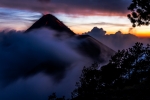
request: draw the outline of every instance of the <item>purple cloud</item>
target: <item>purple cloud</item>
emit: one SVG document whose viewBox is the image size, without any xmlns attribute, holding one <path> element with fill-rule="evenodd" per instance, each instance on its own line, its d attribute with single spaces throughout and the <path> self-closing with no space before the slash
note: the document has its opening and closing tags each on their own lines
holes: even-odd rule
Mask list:
<svg viewBox="0 0 150 100">
<path fill-rule="evenodd" d="M 23 9 L 28 10 L 41 12 L 44 11 L 55 12 L 68 13 L 73 14 L 90 15 L 92 14 L 96 15 L 100 15 L 98 14 L 105 15 L 118 15 L 116 14 L 122 15 L 127 12 L 127 8 L 129 5 L 131 1 L 132 0 L 114 0 L 116 1 L 110 0 L 77 0 L 73 1 L 69 0 L 52 0 L 50 3 L 50 0 L 19 0 L 15 0 L 15 2 L 12 2 L 12 0 L 0 0 L 0 7 L 6 7 L 19 9 Z"/>
</svg>

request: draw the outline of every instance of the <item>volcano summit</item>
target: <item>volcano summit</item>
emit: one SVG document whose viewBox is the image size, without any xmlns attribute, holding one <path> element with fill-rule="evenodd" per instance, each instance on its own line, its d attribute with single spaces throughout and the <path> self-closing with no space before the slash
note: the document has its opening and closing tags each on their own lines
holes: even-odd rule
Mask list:
<svg viewBox="0 0 150 100">
<path fill-rule="evenodd" d="M 46 14 L 48 15 L 44 15 L 37 21 L 28 29 L 25 31 L 28 32 L 34 29 L 37 29 L 45 27 L 51 29 L 55 30 L 59 32 L 65 32 L 70 33 L 67 35 L 74 35 L 76 34 L 72 31 L 64 24 L 54 16 L 50 14 Z"/>
</svg>

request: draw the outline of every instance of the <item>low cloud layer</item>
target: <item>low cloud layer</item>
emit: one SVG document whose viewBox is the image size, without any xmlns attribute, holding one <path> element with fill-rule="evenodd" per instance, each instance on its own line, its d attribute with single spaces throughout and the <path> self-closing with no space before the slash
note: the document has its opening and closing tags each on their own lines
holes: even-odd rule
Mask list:
<svg viewBox="0 0 150 100">
<path fill-rule="evenodd" d="M 15 0 L 15 2 L 14 2 L 11 0 L 0 0 L 0 7 L 4 7 L 20 9 L 35 11 L 41 12 L 45 11 L 52 12 L 58 12 L 71 14 L 88 15 L 100 15 L 98 14 L 105 15 L 118 15 L 116 14 L 123 15 L 127 12 L 127 8 L 131 2 L 131 0 L 114 0 L 116 1 L 108 0 L 77 0 L 73 1 L 67 0 Z"/>
<path fill-rule="evenodd" d="M 0 35 L 0 56 L 1 54 L 0 61 L 1 70 L 0 71 L 1 75 L 0 79 L 2 83 L 6 84 L 19 78 L 24 78 L 28 77 L 33 74 L 33 75 L 39 72 L 43 72 L 52 76 L 55 77 L 56 80 L 60 80 L 64 75 L 66 70 L 67 70 L 66 66 L 71 66 L 71 65 L 75 60 L 79 59 L 79 56 L 64 43 L 57 40 L 53 37 L 53 34 L 49 34 L 48 30 L 44 30 L 42 31 L 32 32 L 28 34 L 25 34 L 17 32 L 7 32 L 9 33 L 2 32 Z M 50 32 L 50 33 L 54 33 L 55 32 Z M 5 72 L 10 71 L 7 73 Z M 53 67 L 48 67 L 51 66 Z"/>
<path fill-rule="evenodd" d="M 132 34 L 123 34 L 121 33 L 123 32 L 119 31 L 114 34 L 106 35 L 106 31 L 102 28 L 95 27 L 90 31 L 85 34 L 88 34 L 93 37 L 95 38 L 104 44 L 116 51 L 129 48 L 129 47 L 133 46 L 136 42 L 140 42 L 145 44 L 145 45 L 150 43 L 150 39 L 148 38 L 140 38 Z M 128 30 L 131 31 L 131 29 Z"/>
<path fill-rule="evenodd" d="M 44 29 L 34 30 L 27 33 L 22 32 L 10 31 L 4 31 L 0 32 L 0 100 L 43 100 L 47 100 L 49 95 L 53 92 L 56 92 L 60 96 L 64 95 L 68 97 L 70 96 L 70 92 L 75 88 L 75 84 L 78 80 L 81 73 L 81 71 L 84 66 L 88 66 L 94 62 L 93 58 L 99 59 L 99 61 L 103 63 L 109 60 L 111 53 L 114 51 L 108 48 L 102 44 L 104 44 L 116 51 L 119 49 L 125 49 L 132 46 L 136 42 L 141 42 L 146 44 L 150 42 L 149 38 L 145 39 L 139 38 L 131 34 L 122 34 L 121 32 L 117 32 L 111 35 L 106 35 L 106 31 L 101 28 L 94 27 L 90 32 L 87 33 L 101 42 L 98 42 L 94 39 L 88 36 L 84 35 L 80 37 L 76 35 L 72 37 L 68 37 L 67 33 L 63 33 L 56 32 L 52 30 Z M 97 58 L 96 54 L 101 54 L 97 56 L 100 58 Z M 92 53 L 94 50 L 94 54 Z"/>
<path fill-rule="evenodd" d="M 69 39 L 67 39 L 65 37 L 61 38 L 56 38 L 56 36 L 57 32 L 45 29 L 40 29 L 42 30 L 36 30 L 28 33 L 18 32 L 13 31 L 7 32 L 6 31 L 0 32 L 0 86 L 0 99 L 3 100 L 13 100 L 17 99 L 24 100 L 40 100 L 47 99 L 49 94 L 53 92 L 57 91 L 57 89 L 55 85 L 59 87 L 60 88 L 64 88 L 60 86 L 65 86 L 65 84 L 61 82 L 66 81 L 65 79 L 70 79 L 70 74 L 68 78 L 67 76 L 69 72 L 70 73 L 78 63 L 82 65 L 83 64 L 78 62 L 83 61 L 84 64 L 84 59 L 88 60 L 71 48 L 68 43 Z M 73 78 L 77 79 L 77 76 L 75 76 L 71 78 Z M 71 88 L 67 90 L 71 91 L 73 89 Z M 72 82 L 71 81 L 71 85 L 74 86 Z M 65 38 L 65 39 L 64 41 L 63 38 Z M 76 74 L 77 75 L 81 72 Z"/>
<path fill-rule="evenodd" d="M 109 59 L 112 54 L 112 50 L 110 50 L 100 43 L 96 44 L 95 40 L 90 37 L 80 37 L 76 35 L 71 37 L 70 37 L 65 33 L 56 32 L 52 30 L 46 29 L 37 29 L 39 30 L 34 30 L 27 33 L 22 32 L 10 31 L 4 31 L 0 32 L 0 100 L 47 100 L 48 96 L 53 92 L 57 92 L 59 96 L 64 95 L 68 97 L 70 96 L 70 92 L 74 89 L 75 85 L 79 78 L 81 71 L 84 66 L 90 66 L 96 59 L 102 63 L 100 64 L 106 63 Z"/>
</svg>

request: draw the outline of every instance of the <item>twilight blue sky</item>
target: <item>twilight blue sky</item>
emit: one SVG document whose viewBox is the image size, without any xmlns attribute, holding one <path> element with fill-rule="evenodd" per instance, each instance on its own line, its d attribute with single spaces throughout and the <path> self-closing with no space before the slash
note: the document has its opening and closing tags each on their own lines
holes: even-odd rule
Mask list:
<svg viewBox="0 0 150 100">
<path fill-rule="evenodd" d="M 129 12 L 127 9 L 131 2 L 131 0 L 79 0 L 29 0 L 14 0 L 16 1 L 8 0 L 0 0 L 0 30 L 8 29 L 23 30 L 27 29 L 33 23 L 42 16 L 42 14 L 52 13 L 53 14 L 62 21 L 68 26 L 75 32 L 79 34 L 89 31 L 94 27 L 96 26 L 100 28 L 103 28 L 108 34 L 113 33 L 117 31 L 121 31 L 123 33 L 129 33 L 129 32 L 138 36 L 142 36 L 139 34 L 144 34 L 146 35 L 150 30 L 149 28 L 144 26 L 142 27 L 138 27 L 132 30 L 132 26 L 130 22 L 126 16 Z"/>
</svg>

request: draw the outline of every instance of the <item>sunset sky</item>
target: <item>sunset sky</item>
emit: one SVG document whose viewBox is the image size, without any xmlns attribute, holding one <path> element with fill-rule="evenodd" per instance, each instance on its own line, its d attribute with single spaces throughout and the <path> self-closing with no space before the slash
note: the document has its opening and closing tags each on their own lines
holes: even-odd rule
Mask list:
<svg viewBox="0 0 150 100">
<path fill-rule="evenodd" d="M 14 0 L 16 1 L 8 0 L 0 0 L 0 30 L 9 29 L 21 30 L 25 30 L 44 14 L 50 13 L 53 14 L 59 19 L 63 22 L 76 33 L 79 34 L 90 31 L 93 27 L 98 26 L 96 27 L 103 28 L 107 33 L 108 34 L 113 34 L 119 31 L 126 34 L 129 33 L 135 34 L 137 36 L 142 37 L 146 37 L 146 36 L 150 37 L 150 27 L 148 26 L 144 26 L 133 28 L 132 29 L 132 25 L 127 17 L 126 17 L 128 13 L 130 13 L 127 9 L 127 8 L 130 4 L 132 0 L 73 0 L 75 1 L 69 0 Z"/>
<path fill-rule="evenodd" d="M 92 68 L 93 65 L 94 70 L 98 69 L 101 72 L 100 68 L 104 68 L 107 63 L 109 68 L 109 61 L 117 56 L 112 56 L 118 52 L 119 55 L 126 54 L 133 55 L 136 53 L 140 59 L 138 60 L 142 61 L 144 60 L 145 54 L 138 52 L 147 46 L 145 45 L 150 44 L 150 26 L 144 26 L 133 28 L 131 23 L 127 16 L 131 12 L 127 10 L 128 6 L 131 4 L 132 0 L 0 0 L 0 100 L 48 100 L 48 98 L 53 97 L 52 93 L 56 93 L 57 97 L 70 98 L 75 97 L 77 100 L 76 95 L 72 95 L 80 85 L 80 82 L 78 86 L 75 84 L 82 81 L 83 68 Z M 56 17 L 77 34 L 84 34 L 82 35 L 75 35 L 57 20 L 54 18 Z M 50 25 L 49 29 L 43 28 L 38 28 L 38 27 Z M 112 72 L 106 68 L 106 75 Z M 33 27 L 29 31 L 25 31 L 35 23 Z M 41 17 L 46 14 L 53 14 L 55 17 L 49 15 Z M 34 22 L 41 18 L 41 20 L 36 23 Z M 104 82 L 102 82 L 97 86 L 103 85 Z M 132 61 L 133 65 L 135 64 L 135 61 Z M 52 20 L 52 24 L 48 22 Z M 101 89 L 98 89 L 102 94 Z M 149 49 L 150 48 L 146 48 L 148 52 Z M 32 30 L 37 28 L 39 29 L 36 30 Z M 127 53 L 124 52 L 126 49 Z M 48 17 L 50 20 L 47 20 Z"/>
</svg>

